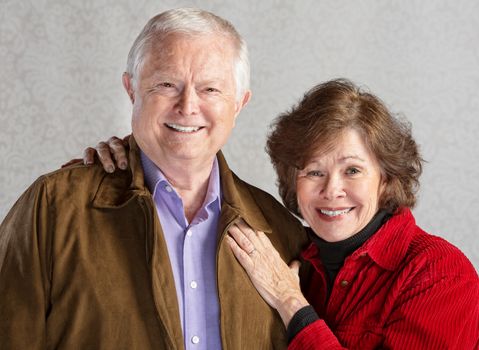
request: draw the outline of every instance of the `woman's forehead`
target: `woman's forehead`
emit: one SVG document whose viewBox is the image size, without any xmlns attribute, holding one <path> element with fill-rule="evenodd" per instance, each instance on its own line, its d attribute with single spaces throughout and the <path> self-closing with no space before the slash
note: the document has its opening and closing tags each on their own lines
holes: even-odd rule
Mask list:
<svg viewBox="0 0 479 350">
<path fill-rule="evenodd" d="M 341 131 L 336 135 L 332 135 L 327 139 L 320 141 L 314 145 L 313 150 L 309 159 L 306 163 L 321 163 L 327 160 L 334 160 L 338 162 L 345 162 L 353 160 L 365 162 L 376 157 L 374 155 L 370 150 L 361 134 L 357 130 L 351 129 Z"/>
</svg>

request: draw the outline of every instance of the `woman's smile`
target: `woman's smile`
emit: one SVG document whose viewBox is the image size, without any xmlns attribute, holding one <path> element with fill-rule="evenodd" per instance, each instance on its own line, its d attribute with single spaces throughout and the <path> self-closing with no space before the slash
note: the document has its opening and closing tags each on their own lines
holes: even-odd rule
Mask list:
<svg viewBox="0 0 479 350">
<path fill-rule="evenodd" d="M 329 222 L 342 219 L 353 210 L 354 210 L 354 207 L 351 207 L 347 208 L 318 208 L 317 211 L 319 218 L 321 219 Z"/>
</svg>

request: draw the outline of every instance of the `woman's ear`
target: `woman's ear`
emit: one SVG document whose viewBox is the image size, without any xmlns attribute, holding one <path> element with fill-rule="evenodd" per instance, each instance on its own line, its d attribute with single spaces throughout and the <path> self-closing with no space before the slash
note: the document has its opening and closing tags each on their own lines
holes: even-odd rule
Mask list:
<svg viewBox="0 0 479 350">
<path fill-rule="evenodd" d="M 378 206 L 379 208 L 383 207 L 388 198 L 390 198 L 390 193 L 386 193 L 390 190 L 390 184 L 387 179 L 385 175 L 381 173 L 381 176 L 379 184 L 378 193 Z"/>
<path fill-rule="evenodd" d="M 380 196 L 386 191 L 388 184 L 388 183 L 385 176 L 383 175 L 381 175 L 381 177 L 379 187 L 379 192 Z"/>
</svg>

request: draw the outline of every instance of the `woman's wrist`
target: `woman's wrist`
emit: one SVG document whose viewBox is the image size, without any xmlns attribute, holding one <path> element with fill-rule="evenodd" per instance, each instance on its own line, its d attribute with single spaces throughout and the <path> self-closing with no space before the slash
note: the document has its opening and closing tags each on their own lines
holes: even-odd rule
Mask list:
<svg viewBox="0 0 479 350">
<path fill-rule="evenodd" d="M 287 332 L 288 344 L 306 327 L 320 319 L 317 313 L 311 305 L 308 305 L 298 310 L 289 323 L 287 327 Z"/>
<path fill-rule="evenodd" d="M 278 302 L 278 307 L 276 308 L 281 317 L 286 328 L 288 327 L 289 323 L 293 317 L 298 311 L 304 307 L 310 305 L 301 293 L 296 295 L 287 296 L 284 300 Z"/>
</svg>

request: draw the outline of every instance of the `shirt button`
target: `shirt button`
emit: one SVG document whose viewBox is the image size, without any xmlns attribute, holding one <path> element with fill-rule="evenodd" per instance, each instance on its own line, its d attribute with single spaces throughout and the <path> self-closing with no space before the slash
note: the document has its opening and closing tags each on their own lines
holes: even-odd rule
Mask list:
<svg viewBox="0 0 479 350">
<path fill-rule="evenodd" d="M 192 234 L 191 230 L 187 230 L 186 234 L 189 238 L 190 236 L 191 238 Z"/>
<path fill-rule="evenodd" d="M 172 190 L 171 186 L 167 185 L 166 184 L 165 189 L 167 192 L 172 192 Z"/>
<path fill-rule="evenodd" d="M 198 288 L 196 287 L 198 286 L 196 281 L 191 281 L 190 283 L 190 287 L 194 289 Z"/>
<path fill-rule="evenodd" d="M 340 286 L 342 287 L 346 287 L 349 283 L 347 280 L 343 280 L 340 282 Z"/>
<path fill-rule="evenodd" d="M 200 342 L 200 338 L 198 336 L 194 336 L 191 338 L 191 342 L 194 344 L 198 344 Z"/>
</svg>

